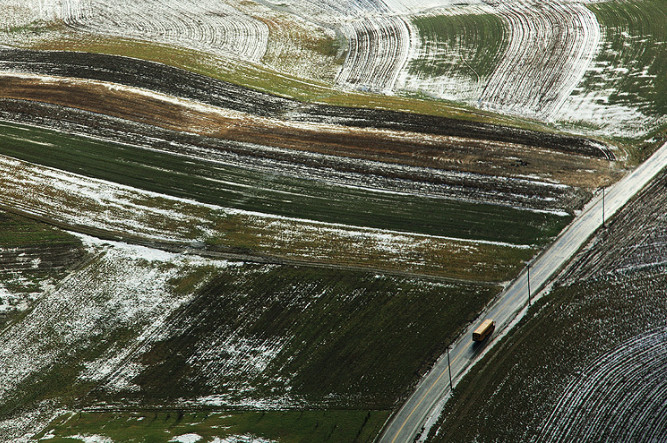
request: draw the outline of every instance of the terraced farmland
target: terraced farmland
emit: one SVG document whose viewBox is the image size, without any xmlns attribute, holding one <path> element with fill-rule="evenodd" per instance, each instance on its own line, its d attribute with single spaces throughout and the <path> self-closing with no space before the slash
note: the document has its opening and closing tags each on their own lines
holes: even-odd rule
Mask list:
<svg viewBox="0 0 667 443">
<path fill-rule="evenodd" d="M 435 361 L 500 292 L 579 214 L 598 189 L 616 182 L 663 140 L 664 6 L 655 0 L 612 2 L 434 2 L 430 0 L 147 1 L 7 0 L 8 17 L 0 17 L 0 210 L 0 408 L 0 440 L 61 439 L 127 439 L 142 435 L 197 440 L 371 441 Z M 538 303 L 499 352 L 490 352 L 493 374 L 481 384 L 477 368 L 461 383 L 434 440 L 570 439 L 566 423 L 579 420 L 577 437 L 594 440 L 607 415 L 575 416 L 571 405 L 591 405 L 580 390 L 613 400 L 603 381 L 615 378 L 619 354 L 641 367 L 643 353 L 658 351 L 664 334 L 657 322 L 664 317 L 664 175 L 598 237 L 562 275 L 551 297 Z M 662 436 L 658 385 L 649 385 L 644 406 L 656 414 L 632 415 L 626 407 L 604 409 L 627 423 L 605 436 Z M 481 400 L 489 415 L 469 421 L 469 405 Z M 526 395 L 516 400 L 505 387 L 525 382 Z M 648 376 L 639 371 L 621 385 L 630 390 Z M 523 334 L 538 331 L 543 338 L 536 349 Z M 494 415 L 506 400 L 514 406 L 499 419 Z M 661 371 L 661 357 L 641 369 Z M 517 353 L 529 364 L 520 367 L 511 357 Z"/>
</svg>

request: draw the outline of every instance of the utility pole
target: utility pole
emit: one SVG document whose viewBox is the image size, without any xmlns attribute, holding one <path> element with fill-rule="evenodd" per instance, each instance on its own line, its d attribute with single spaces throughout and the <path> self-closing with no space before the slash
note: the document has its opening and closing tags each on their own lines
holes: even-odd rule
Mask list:
<svg viewBox="0 0 667 443">
<path fill-rule="evenodd" d="M 449 351 L 449 345 L 447 348 L 447 349 L 448 369 L 450 385 L 450 390 L 453 394 L 453 388 L 451 372 L 450 358 Z"/>
<path fill-rule="evenodd" d="M 602 187 L 602 227 L 605 228 L 605 187 Z"/>
<path fill-rule="evenodd" d="M 530 264 L 528 264 L 527 267 L 527 278 L 528 296 L 528 301 L 530 307 L 532 305 L 531 300 L 530 280 Z"/>
</svg>

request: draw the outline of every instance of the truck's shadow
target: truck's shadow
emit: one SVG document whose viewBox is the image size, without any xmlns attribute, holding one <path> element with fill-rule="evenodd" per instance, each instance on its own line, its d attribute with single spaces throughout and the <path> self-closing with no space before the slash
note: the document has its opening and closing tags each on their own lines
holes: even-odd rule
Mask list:
<svg viewBox="0 0 667 443">
<path fill-rule="evenodd" d="M 486 346 L 490 340 L 488 338 L 481 342 L 479 342 L 473 341 L 471 347 L 473 355 L 478 355 Z"/>
</svg>

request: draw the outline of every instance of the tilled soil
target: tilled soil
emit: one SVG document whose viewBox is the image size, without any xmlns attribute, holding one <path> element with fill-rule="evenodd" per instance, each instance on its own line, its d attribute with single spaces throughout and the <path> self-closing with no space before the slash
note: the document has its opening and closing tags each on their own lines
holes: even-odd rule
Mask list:
<svg viewBox="0 0 667 443">
<path fill-rule="evenodd" d="M 313 123 L 331 123 L 348 127 L 387 129 L 515 143 L 554 150 L 613 160 L 614 154 L 601 143 L 580 137 L 553 134 L 433 116 L 418 115 L 393 111 L 308 104 L 260 92 L 161 64 L 123 57 L 98 54 L 67 52 L 2 49 L 0 53 L 0 70 L 107 81 L 156 91 L 258 116 Z"/>
<path fill-rule="evenodd" d="M 667 200 L 667 169 L 664 169 L 649 186 L 640 193 L 633 204 L 629 204 L 607 224 L 607 228 L 592 240 L 589 244 L 577 257 L 574 265 L 570 267 L 562 278 L 566 282 L 570 283 L 581 280 L 592 279 L 604 279 L 619 273 L 623 274 L 646 269 L 667 269 Z"/>
<path fill-rule="evenodd" d="M 503 441 L 582 442 L 617 441 L 664 441 L 667 434 L 665 407 L 665 373 L 667 365 L 665 318 L 667 294 L 665 275 L 667 268 L 667 192 L 667 170 L 663 170 L 656 178 L 595 235 L 556 282 L 550 294 L 543 298 L 498 347 L 490 351 L 483 361 L 455 389 L 454 401 L 447 405 L 445 421 L 431 441 L 496 441 L 501 435 Z"/>
<path fill-rule="evenodd" d="M 168 101 L 166 97 L 147 95 L 136 89 L 119 89 L 105 83 L 74 82 L 52 77 L 45 79 L 6 75 L 0 78 L 0 98 L 32 100 L 75 108 L 176 131 L 192 133 L 227 140 L 280 148 L 291 151 L 310 152 L 344 158 L 352 158 L 418 167 L 443 169 L 509 177 L 539 176 L 573 186 L 594 187 L 593 181 L 610 168 L 608 162 L 601 159 L 557 152 L 524 145 L 470 138 L 443 136 L 395 130 L 378 130 L 374 128 L 352 128 L 329 124 L 296 123 L 229 112 L 215 108 L 202 108 L 190 103 Z"/>
</svg>

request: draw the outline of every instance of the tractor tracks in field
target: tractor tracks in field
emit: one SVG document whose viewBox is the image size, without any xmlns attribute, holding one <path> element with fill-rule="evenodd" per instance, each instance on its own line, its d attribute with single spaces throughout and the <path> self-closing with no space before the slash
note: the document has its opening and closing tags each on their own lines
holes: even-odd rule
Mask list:
<svg viewBox="0 0 667 443">
<path fill-rule="evenodd" d="M 607 441 L 663 441 L 666 436 L 667 410 L 664 406 L 667 387 L 664 382 L 667 375 L 667 330 L 661 329 L 631 339 L 599 358 L 568 386 L 543 428 L 538 441 L 543 442 L 558 442 L 579 441 L 584 442 Z"/>
<path fill-rule="evenodd" d="M 184 47 L 218 55 L 235 57 L 252 62 L 259 62 L 266 51 L 269 37 L 269 30 L 266 24 L 223 2 L 207 0 L 194 2 L 161 0 L 119 2 L 106 2 L 94 0 L 80 1 L 66 0 L 62 6 L 63 21 L 71 28 L 94 35 L 101 35 L 142 40 Z"/>
</svg>

